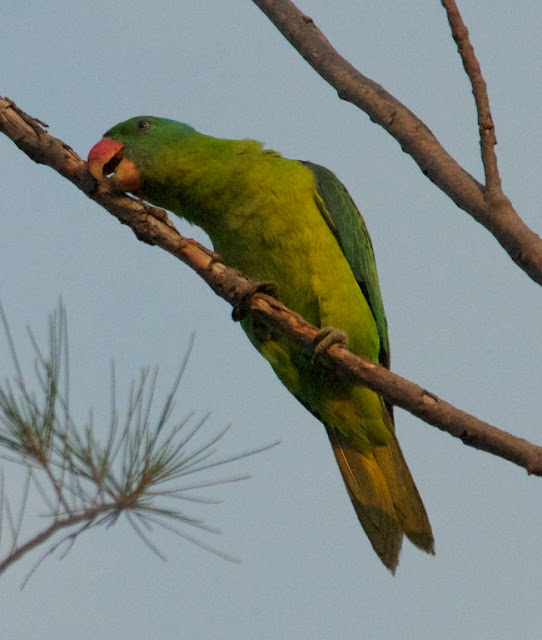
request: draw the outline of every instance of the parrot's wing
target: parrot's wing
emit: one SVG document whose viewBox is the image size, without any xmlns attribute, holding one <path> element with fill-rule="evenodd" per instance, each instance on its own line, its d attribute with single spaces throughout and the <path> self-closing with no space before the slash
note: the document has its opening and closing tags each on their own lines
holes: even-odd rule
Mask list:
<svg viewBox="0 0 542 640">
<path fill-rule="evenodd" d="M 386 317 L 382 300 L 372 244 L 365 222 L 354 202 L 345 187 L 331 171 L 319 165 L 306 161 L 301 161 L 315 176 L 318 192 L 324 204 L 319 203 L 322 214 L 337 240 L 368 303 L 375 319 L 380 340 L 380 349 L 379 360 L 381 364 L 389 368 L 390 364 L 390 352 Z"/>
</svg>

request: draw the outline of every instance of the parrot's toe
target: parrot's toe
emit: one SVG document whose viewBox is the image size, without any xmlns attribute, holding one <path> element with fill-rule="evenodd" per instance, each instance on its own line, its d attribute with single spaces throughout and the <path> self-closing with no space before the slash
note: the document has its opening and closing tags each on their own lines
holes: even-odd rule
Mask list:
<svg viewBox="0 0 542 640">
<path fill-rule="evenodd" d="M 334 344 L 338 344 L 348 349 L 348 338 L 345 332 L 339 329 L 329 326 L 325 326 L 320 329 L 314 340 L 315 348 L 313 357 L 313 361 L 317 360 L 322 355 Z"/>
<path fill-rule="evenodd" d="M 261 293 L 275 297 L 277 293 L 277 287 L 275 283 L 271 281 L 264 281 L 262 282 L 255 282 L 249 289 L 240 299 L 234 307 L 232 313 L 232 319 L 236 322 L 244 319 L 248 314 L 250 310 L 250 301 L 254 294 Z"/>
</svg>

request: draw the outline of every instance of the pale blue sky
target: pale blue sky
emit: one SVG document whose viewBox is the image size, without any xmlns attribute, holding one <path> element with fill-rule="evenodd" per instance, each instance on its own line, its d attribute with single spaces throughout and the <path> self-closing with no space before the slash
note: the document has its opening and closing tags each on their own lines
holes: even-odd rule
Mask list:
<svg viewBox="0 0 542 640">
<path fill-rule="evenodd" d="M 164 565 L 125 525 L 84 535 L 64 560 L 47 559 L 22 592 L 17 589 L 37 556 L 26 558 L 0 579 L 1 638 L 23 640 L 188 638 L 283 639 L 515 639 L 538 637 L 542 625 L 541 482 L 509 463 L 474 450 L 399 410 L 395 413 L 399 437 L 434 527 L 437 555 L 433 559 L 405 544 L 396 578 L 391 577 L 371 550 L 347 497 L 322 426 L 290 397 L 229 316 L 230 310 L 189 269 L 157 249 L 138 243 L 130 232 L 55 173 L 30 161 L 0 136 L 1 189 L 0 296 L 25 356 L 25 325 L 45 339 L 46 318 L 61 294 L 69 314 L 73 411 L 84 420 L 89 405 L 95 408 L 97 423 L 107 415 L 109 362 L 114 357 L 122 389 L 142 365 L 160 365 L 164 388 L 169 385 L 195 329 L 196 344 L 178 400 L 178 413 L 212 411 L 211 430 L 233 423 L 221 451 L 233 453 L 281 439 L 280 447 L 234 464 L 225 473 L 252 473 L 250 481 L 209 491 L 225 503 L 198 511 L 224 532 L 207 540 L 243 560 L 235 566 L 160 531 L 154 539 L 169 559 Z M 1 90 L 83 156 L 110 126 L 133 115 L 150 114 L 182 120 L 213 136 L 257 138 L 288 156 L 326 164 L 344 181 L 364 215 L 373 238 L 390 328 L 393 369 L 481 418 L 528 439 L 540 442 L 542 303 L 541 290 L 516 268 L 491 236 L 432 186 L 393 140 L 353 106 L 339 100 L 249 0 L 184 2 L 74 3 L 4 0 L 0 28 Z M 439 1 L 332 2 L 299 2 L 342 53 L 421 116 L 445 146 L 477 179 L 482 177 L 472 97 Z M 542 4 L 531 0 L 459 2 L 488 81 L 496 124 L 504 188 L 527 223 L 540 232 Z M 21 476 L 6 467 L 7 491 L 17 492 Z M 0 377 L 10 374 L 3 338 L 0 342 Z M 184 233 L 202 234 L 181 224 Z"/>
</svg>

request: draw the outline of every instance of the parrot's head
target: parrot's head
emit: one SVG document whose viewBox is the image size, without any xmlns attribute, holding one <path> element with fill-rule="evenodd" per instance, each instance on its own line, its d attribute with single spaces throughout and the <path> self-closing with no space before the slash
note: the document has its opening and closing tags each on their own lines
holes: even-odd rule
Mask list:
<svg viewBox="0 0 542 640">
<path fill-rule="evenodd" d="M 151 175 L 161 166 L 164 155 L 171 149 L 190 140 L 196 131 L 188 125 L 172 120 L 148 116 L 139 116 L 117 124 L 106 132 L 102 140 L 92 147 L 88 156 L 88 167 L 91 174 L 100 182 L 109 177 L 113 186 L 120 190 L 137 194 L 143 191 L 146 176 Z"/>
</svg>

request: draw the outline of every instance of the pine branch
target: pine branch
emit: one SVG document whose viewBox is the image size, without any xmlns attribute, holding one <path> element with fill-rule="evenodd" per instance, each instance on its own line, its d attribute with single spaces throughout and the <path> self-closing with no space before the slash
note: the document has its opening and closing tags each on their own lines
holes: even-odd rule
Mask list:
<svg viewBox="0 0 542 640">
<path fill-rule="evenodd" d="M 99 188 L 86 169 L 86 163 L 69 147 L 43 130 L 38 121 L 23 112 L 9 100 L 0 98 L 0 129 L 9 137 L 34 161 L 50 166 L 70 180 L 89 197 L 99 203 L 122 223 L 128 225 L 140 240 L 159 246 L 189 266 L 201 276 L 214 292 L 236 308 L 242 301 L 250 312 L 257 314 L 259 321 L 290 339 L 294 346 L 310 356 L 314 355 L 314 339 L 319 331 L 274 298 L 263 293 L 253 294 L 255 284 L 236 270 L 227 267 L 219 261 L 218 256 L 195 241 L 181 236 L 167 218 L 166 212 L 125 195 L 111 192 L 105 181 Z M 440 399 L 434 394 L 374 363 L 360 358 L 337 344 L 321 357 L 323 365 L 350 379 L 363 384 L 424 421 L 462 440 L 465 444 L 508 460 L 524 468 L 531 474 L 542 476 L 542 448 L 488 424 Z"/>
<path fill-rule="evenodd" d="M 538 284 L 542 284 L 542 239 L 524 223 L 501 190 L 493 147 L 493 124 L 490 119 L 489 102 L 484 100 L 485 84 L 471 48 L 466 29 L 460 28 L 460 16 L 454 1 L 442 0 L 447 9 L 454 36 L 465 52 L 462 56 L 469 76 L 474 85 L 482 139 L 482 152 L 487 184 L 482 185 L 462 167 L 442 146 L 424 122 L 380 85 L 364 75 L 338 53 L 310 17 L 304 14 L 289 0 L 252 0 L 322 78 L 337 90 L 339 97 L 357 106 L 399 142 L 403 151 L 409 154 L 427 177 L 462 209 L 489 230 L 516 264 Z"/>
<path fill-rule="evenodd" d="M 92 422 L 79 429 L 70 416 L 66 316 L 62 305 L 50 318 L 49 351 L 44 355 L 31 334 L 36 356 L 35 371 L 40 390 L 32 390 L 24 377 L 3 309 L 0 305 L 0 320 L 5 330 L 16 374 L 13 382 L 7 381 L 0 387 L 0 458 L 22 465 L 26 470 L 21 499 L 16 510 L 12 509 L 7 498 L 3 472 L 0 468 L 0 543 L 7 548 L 0 560 L 0 575 L 24 555 L 47 543 L 51 544 L 31 572 L 47 557 L 63 546 L 69 551 L 81 533 L 102 524 L 113 524 L 124 514 L 136 534 L 160 557 L 164 557 L 153 543 L 150 534 L 153 526 L 164 528 L 232 562 L 237 560 L 183 530 L 189 527 L 212 533 L 221 532 L 189 514 L 181 507 L 186 503 L 216 504 L 218 500 L 200 494 L 198 490 L 246 479 L 246 474 L 232 477 L 188 480 L 187 476 L 227 464 L 257 452 L 252 451 L 217 459 L 217 446 L 229 428 L 199 443 L 194 440 L 207 421 L 208 414 L 191 427 L 192 413 L 180 420 L 173 420 L 174 401 L 189 355 L 189 350 L 161 409 L 154 409 L 157 371 L 141 370 L 138 383 L 133 383 L 123 425 L 120 429 L 113 369 L 112 376 L 112 410 L 104 447 L 95 436 Z M 20 543 L 30 490 L 35 490 L 46 507 L 48 526 Z M 65 537 L 58 539 L 59 532 L 65 532 Z M 256 450 L 261 452 L 274 444 Z"/>
</svg>

